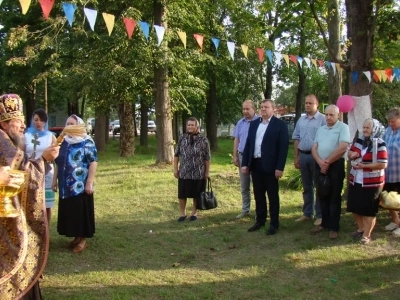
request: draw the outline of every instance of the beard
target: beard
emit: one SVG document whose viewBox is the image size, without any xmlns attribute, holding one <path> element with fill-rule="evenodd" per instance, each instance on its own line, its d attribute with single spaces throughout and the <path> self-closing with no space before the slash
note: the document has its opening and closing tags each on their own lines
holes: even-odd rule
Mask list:
<svg viewBox="0 0 400 300">
<path fill-rule="evenodd" d="M 16 147 L 17 147 L 22 150 L 25 150 L 25 139 L 24 135 L 18 134 L 20 133 L 13 131 L 15 130 L 10 129 L 7 133 L 10 139 Z"/>
</svg>

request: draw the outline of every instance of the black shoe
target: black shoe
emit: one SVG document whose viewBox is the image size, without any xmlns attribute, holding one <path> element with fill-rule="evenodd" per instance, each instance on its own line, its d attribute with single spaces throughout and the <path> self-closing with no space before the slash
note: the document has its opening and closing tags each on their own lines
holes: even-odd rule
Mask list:
<svg viewBox="0 0 400 300">
<path fill-rule="evenodd" d="M 264 226 L 264 224 L 257 223 L 256 222 L 253 226 L 248 229 L 248 232 L 251 232 L 259 230 L 260 228 Z"/>
<path fill-rule="evenodd" d="M 266 232 L 266 235 L 273 235 L 277 233 L 278 229 L 279 228 L 274 227 L 270 227 Z"/>
</svg>

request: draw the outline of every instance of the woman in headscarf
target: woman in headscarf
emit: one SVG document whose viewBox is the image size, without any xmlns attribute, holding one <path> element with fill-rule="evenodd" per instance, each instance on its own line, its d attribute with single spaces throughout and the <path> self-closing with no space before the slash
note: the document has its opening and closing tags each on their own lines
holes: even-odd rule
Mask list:
<svg viewBox="0 0 400 300">
<path fill-rule="evenodd" d="M 348 194 L 347 210 L 352 213 L 358 227 L 358 229 L 350 235 L 354 238 L 361 238 L 361 243 L 366 244 L 371 241 L 371 234 L 376 222 L 376 213 L 378 212 L 379 200 L 379 196 L 383 188 L 385 177 L 385 169 L 387 165 L 388 156 L 385 142 L 381 137 L 383 133 L 382 125 L 376 119 L 366 119 L 363 124 L 363 131 L 353 143 L 348 153 L 348 158 L 350 159 L 352 167 L 350 173 L 350 182 Z"/>
<path fill-rule="evenodd" d="M 37 159 L 41 157 L 44 150 L 52 145 L 56 145 L 56 138 L 53 133 L 48 130 L 48 116 L 44 109 L 37 109 L 33 114 L 30 125 L 25 134 L 25 140 L 26 152 L 31 158 Z M 51 209 L 54 205 L 55 201 L 55 194 L 52 189 L 52 185 L 54 172 L 53 164 L 49 162 L 47 172 L 45 176 L 45 198 L 47 218 L 49 223 L 51 218 Z"/>
<path fill-rule="evenodd" d="M 95 230 L 94 203 L 94 181 L 97 164 L 97 150 L 94 142 L 91 137 L 86 134 L 85 126 L 82 126 L 82 132 L 76 135 L 67 134 L 61 144 L 59 157 L 55 160 L 56 168 L 53 184 L 53 191 L 59 191 L 59 204 L 57 229 L 59 234 L 75 238 L 68 244 L 74 253 L 82 252 L 87 246 L 87 238 L 93 237 Z M 72 115 L 67 119 L 66 126 L 84 124 L 83 120 L 76 115 Z"/>
</svg>

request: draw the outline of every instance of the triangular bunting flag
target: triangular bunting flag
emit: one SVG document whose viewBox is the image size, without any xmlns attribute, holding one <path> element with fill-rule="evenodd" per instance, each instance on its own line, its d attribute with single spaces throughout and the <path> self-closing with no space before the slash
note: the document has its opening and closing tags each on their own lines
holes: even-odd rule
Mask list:
<svg viewBox="0 0 400 300">
<path fill-rule="evenodd" d="M 334 62 L 330 62 L 330 64 L 332 68 L 334 75 L 335 77 L 336 75 L 336 64 Z"/>
<path fill-rule="evenodd" d="M 299 67 L 302 67 L 303 58 L 301 56 L 297 56 L 297 60 L 299 64 Z"/>
<path fill-rule="evenodd" d="M 375 81 L 375 82 L 379 82 L 380 80 L 380 78 L 378 70 L 373 70 L 373 77 Z"/>
<path fill-rule="evenodd" d="M 248 46 L 244 44 L 242 44 L 241 47 L 245 57 L 248 58 L 248 55 L 247 57 L 248 53 Z"/>
<path fill-rule="evenodd" d="M 135 20 L 128 18 L 123 18 L 123 21 L 125 25 L 127 34 L 128 35 L 128 39 L 131 39 L 135 28 L 136 24 Z"/>
<path fill-rule="evenodd" d="M 228 41 L 227 44 L 228 50 L 231 56 L 232 60 L 234 60 L 235 44 L 236 43 L 232 42 Z"/>
<path fill-rule="evenodd" d="M 400 68 L 394 68 L 393 71 L 394 77 L 397 78 L 397 81 L 400 81 Z"/>
<path fill-rule="evenodd" d="M 289 55 L 290 60 L 297 66 L 298 66 L 297 59 L 295 55 Z"/>
<path fill-rule="evenodd" d="M 258 57 L 261 64 L 264 60 L 264 50 L 261 48 L 256 48 L 257 54 L 258 52 Z"/>
<path fill-rule="evenodd" d="M 186 49 L 187 40 L 187 36 L 186 32 L 180 31 L 177 32 L 177 33 L 183 44 L 185 49 Z"/>
<path fill-rule="evenodd" d="M 160 45 L 163 39 L 165 32 L 165 27 L 157 25 L 154 25 L 154 26 L 156 33 L 158 41 L 157 46 L 161 46 Z"/>
<path fill-rule="evenodd" d="M 340 63 L 337 63 L 335 64 L 337 72 L 340 74 L 342 69 L 340 65 Z"/>
<path fill-rule="evenodd" d="M 273 64 L 272 51 L 270 50 L 266 50 L 265 52 L 269 61 L 272 66 Z"/>
<path fill-rule="evenodd" d="M 386 68 L 385 73 L 389 81 L 392 82 L 393 80 L 393 70 L 391 69 L 387 69 Z"/>
<path fill-rule="evenodd" d="M 68 21 L 70 26 L 72 27 L 74 16 L 75 10 L 76 12 L 77 6 L 75 4 L 69 3 L 64 3 L 62 4 L 64 12 Z"/>
<path fill-rule="evenodd" d="M 85 15 L 87 18 L 89 22 L 90 28 L 91 26 L 92 31 L 94 31 L 94 28 L 97 17 L 97 10 L 90 9 L 85 7 L 84 10 Z"/>
<path fill-rule="evenodd" d="M 39 0 L 39 2 L 41 6 L 43 13 L 45 19 L 48 19 L 50 13 L 54 4 L 54 0 Z"/>
<path fill-rule="evenodd" d="M 305 61 L 307 66 L 308 66 L 309 69 L 311 69 L 311 62 L 310 58 L 306 57 L 305 56 L 304 61 Z"/>
<path fill-rule="evenodd" d="M 142 31 L 146 40 L 147 42 L 149 38 L 149 36 L 150 28 L 149 23 L 141 21 L 139 21 L 139 24 Z"/>
<path fill-rule="evenodd" d="M 281 64 L 282 54 L 279 52 L 274 52 L 275 60 L 276 63 L 279 67 Z"/>
<path fill-rule="evenodd" d="M 199 34 L 194 34 L 194 38 L 195 38 L 201 50 L 202 51 L 204 36 Z"/>
<path fill-rule="evenodd" d="M 218 50 L 220 42 L 220 39 L 216 38 L 212 38 L 212 41 L 216 49 L 216 56 L 218 57 L 219 55 Z"/>
<path fill-rule="evenodd" d="M 352 72 L 351 75 L 352 79 L 354 84 L 357 84 L 358 80 L 359 73 L 357 72 Z"/>
<path fill-rule="evenodd" d="M 20 4 L 22 9 L 22 14 L 25 15 L 29 8 L 31 3 L 31 0 L 20 0 Z"/>
<path fill-rule="evenodd" d="M 110 36 L 113 30 L 115 22 L 115 16 L 111 14 L 105 13 L 103 11 L 102 15 L 104 20 L 106 24 L 106 25 L 109 35 Z"/>
<path fill-rule="evenodd" d="M 371 82 L 371 72 L 369 71 L 364 71 L 363 73 L 367 78 L 369 82 L 370 84 Z"/>
<path fill-rule="evenodd" d="M 385 70 L 379 70 L 380 76 L 382 78 L 382 82 L 386 82 L 388 79 L 387 74 L 386 76 Z"/>
<path fill-rule="evenodd" d="M 0 6 L 2 4 L 3 0 L 0 0 Z"/>
<path fill-rule="evenodd" d="M 290 67 L 289 62 L 289 56 L 287 54 L 283 54 L 283 57 L 286 63 L 288 68 Z"/>
<path fill-rule="evenodd" d="M 317 63 L 316 59 L 311 59 L 311 61 L 315 68 L 317 69 Z"/>
</svg>

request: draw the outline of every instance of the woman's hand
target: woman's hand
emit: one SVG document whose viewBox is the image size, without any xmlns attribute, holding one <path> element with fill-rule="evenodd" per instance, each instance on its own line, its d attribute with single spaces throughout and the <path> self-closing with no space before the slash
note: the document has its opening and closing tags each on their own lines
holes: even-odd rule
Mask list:
<svg viewBox="0 0 400 300">
<path fill-rule="evenodd" d="M 57 182 L 58 181 L 52 183 L 52 190 L 55 192 L 59 191 L 58 190 Z"/>
<path fill-rule="evenodd" d="M 90 181 L 87 181 L 85 187 L 85 192 L 89 195 L 93 194 L 94 190 L 94 183 Z"/>
</svg>

